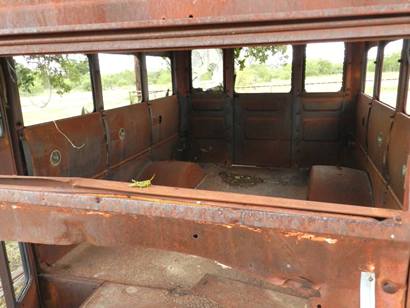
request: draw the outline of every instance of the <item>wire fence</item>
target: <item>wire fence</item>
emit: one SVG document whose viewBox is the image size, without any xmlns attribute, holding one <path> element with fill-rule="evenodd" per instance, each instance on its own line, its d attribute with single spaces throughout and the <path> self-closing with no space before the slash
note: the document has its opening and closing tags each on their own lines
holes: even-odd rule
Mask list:
<svg viewBox="0 0 410 308">
<path fill-rule="evenodd" d="M 265 89 L 265 90 L 269 89 L 273 91 L 278 88 L 286 88 L 290 90 L 291 86 L 292 86 L 290 82 L 286 83 L 282 83 L 266 84 L 251 84 L 236 86 L 235 87 L 236 90 L 246 90 L 253 89 L 258 90 Z M 319 86 L 338 85 L 341 87 L 343 82 L 341 81 L 321 81 L 319 82 L 306 82 L 304 83 L 305 87 Z M 382 83 L 385 82 L 398 82 L 398 78 L 384 78 L 383 80 L 382 78 Z M 366 82 L 364 83 L 370 83 L 374 82 L 374 79 L 368 79 L 364 81 Z M 383 88 L 383 83 L 382 86 Z"/>
</svg>

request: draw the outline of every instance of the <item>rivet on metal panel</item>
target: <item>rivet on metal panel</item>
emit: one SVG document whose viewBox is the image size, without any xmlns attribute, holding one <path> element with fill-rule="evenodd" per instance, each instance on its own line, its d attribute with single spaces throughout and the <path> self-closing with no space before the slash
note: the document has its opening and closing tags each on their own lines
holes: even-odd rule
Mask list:
<svg viewBox="0 0 410 308">
<path fill-rule="evenodd" d="M 120 128 L 119 131 L 119 137 L 121 141 L 125 140 L 125 137 L 126 133 L 124 128 Z"/>
<path fill-rule="evenodd" d="M 138 292 L 138 289 L 134 287 L 131 286 L 126 288 L 126 293 L 130 295 L 135 294 Z"/>
<path fill-rule="evenodd" d="M 377 145 L 380 147 L 382 146 L 383 142 L 383 133 L 381 132 L 379 132 L 376 138 Z"/>
<path fill-rule="evenodd" d="M 52 166 L 58 166 L 61 162 L 62 156 L 60 151 L 56 149 L 52 151 L 50 155 L 50 162 Z"/>
</svg>

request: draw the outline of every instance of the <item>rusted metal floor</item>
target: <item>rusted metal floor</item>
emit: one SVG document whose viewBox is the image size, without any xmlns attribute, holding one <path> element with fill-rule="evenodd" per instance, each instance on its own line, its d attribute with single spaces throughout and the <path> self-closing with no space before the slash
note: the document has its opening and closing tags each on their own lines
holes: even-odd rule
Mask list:
<svg viewBox="0 0 410 308">
<path fill-rule="evenodd" d="M 101 286 L 83 303 L 82 307 L 306 307 L 307 300 L 302 298 L 291 295 L 288 291 L 233 270 L 229 267 L 214 261 L 190 255 L 152 249 L 116 247 L 110 248 L 92 246 L 83 244 L 72 251 L 53 266 L 46 270 L 51 275 L 92 279 L 102 282 Z"/>
<path fill-rule="evenodd" d="M 241 166 L 233 166 L 229 167 L 213 164 L 202 164 L 203 169 L 205 170 L 206 176 L 197 188 L 200 189 L 239 193 L 248 194 L 299 199 L 307 199 L 308 169 L 269 168 L 264 168 Z"/>
</svg>

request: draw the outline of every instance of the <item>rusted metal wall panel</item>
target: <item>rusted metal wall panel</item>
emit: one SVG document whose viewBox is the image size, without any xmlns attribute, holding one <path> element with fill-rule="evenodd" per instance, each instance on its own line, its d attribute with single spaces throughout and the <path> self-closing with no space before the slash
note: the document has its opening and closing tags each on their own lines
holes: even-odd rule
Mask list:
<svg viewBox="0 0 410 308">
<path fill-rule="evenodd" d="M 380 173 L 384 176 L 386 175 L 386 156 L 392 121 L 395 111 L 390 107 L 376 100 L 373 100 L 369 118 L 367 144 L 368 142 L 368 154 L 377 168 Z"/>
<path fill-rule="evenodd" d="M 8 133 L 5 133 L 5 136 L 1 137 L 0 138 L 0 162 L 1 160 L 0 169 L 0 174 L 16 174 L 15 165 L 15 164 L 11 147 L 10 141 L 8 137 Z"/>
<path fill-rule="evenodd" d="M 295 144 L 296 156 L 295 163 L 300 166 L 310 166 L 316 164 L 328 164 L 333 165 L 338 164 L 341 160 L 341 151 L 343 147 L 342 142 L 342 133 L 345 128 L 342 121 L 344 109 L 344 105 L 350 104 L 342 94 L 323 93 L 318 94 L 306 94 L 300 98 L 301 110 L 299 122 L 300 137 Z"/>
<path fill-rule="evenodd" d="M 31 167 L 30 175 L 67 176 L 100 177 L 104 177 L 107 169 L 107 149 L 102 118 L 100 113 L 93 113 L 83 116 L 77 117 L 27 127 L 23 129 L 23 142 L 27 164 Z"/>
<path fill-rule="evenodd" d="M 109 161 L 110 167 L 114 167 L 117 164 L 132 157 L 145 150 L 148 150 L 151 144 L 151 123 L 148 103 L 142 103 L 110 110 L 104 112 L 104 120 L 106 125 L 108 140 Z"/>
<path fill-rule="evenodd" d="M 42 296 L 42 302 L 45 307 L 59 307 L 63 306 L 69 308 L 80 307 L 83 302 L 98 288 L 101 283 L 96 281 L 82 278 L 77 278 L 45 275 L 41 275 L 39 278 L 39 283 Z"/>
<path fill-rule="evenodd" d="M 402 113 L 397 113 L 395 116 L 390 133 L 389 139 L 388 152 L 386 158 L 387 169 L 389 181 L 389 184 L 399 200 L 403 203 L 404 195 L 405 174 L 409 172 L 407 168 L 407 158 L 410 154 L 410 117 Z"/>
<path fill-rule="evenodd" d="M 359 146 L 356 149 L 356 159 L 358 163 L 360 168 L 367 171 L 372 185 L 374 200 L 376 207 L 385 207 L 386 203 L 386 194 L 387 184 L 381 173 L 380 173 L 375 165 L 363 148 Z"/>
<path fill-rule="evenodd" d="M 179 113 L 179 109 L 177 97 L 174 95 L 172 96 L 166 97 L 156 100 L 150 102 L 151 117 L 152 127 L 152 143 L 155 144 L 173 136 L 178 134 Z"/>
<path fill-rule="evenodd" d="M 205 93 L 201 94 L 193 93 L 191 97 L 191 108 L 189 116 L 189 138 L 191 145 L 190 153 L 191 159 L 206 162 L 212 162 L 223 163 L 229 161 L 231 156 L 229 144 L 232 142 L 232 120 L 233 114 L 231 105 L 233 100 L 224 93 L 214 94 Z"/>
<path fill-rule="evenodd" d="M 152 156 L 154 160 L 167 160 L 172 159 L 176 151 L 179 129 L 179 107 L 176 94 L 171 96 L 159 99 L 150 102 L 150 108 L 152 131 Z"/>
<path fill-rule="evenodd" d="M 235 162 L 241 164 L 261 165 L 279 167 L 289 167 L 291 163 L 291 150 L 292 98 L 292 94 L 274 94 L 266 93 L 258 94 L 237 94 L 235 101 Z"/>
<path fill-rule="evenodd" d="M 372 99 L 366 95 L 362 94 L 359 94 L 356 104 L 356 141 L 359 146 L 363 147 L 363 149 L 367 149 L 367 138 L 368 126 L 369 114 L 371 106 Z"/>
<path fill-rule="evenodd" d="M 11 142 L 9 130 L 8 121 L 6 117 L 5 108 L 6 104 L 6 94 L 5 96 L 2 80 L 2 75 L 0 75 L 0 162 L 1 160 L 0 167 L 0 174 L 16 174 L 16 164 L 14 158 L 14 154 Z"/>
<path fill-rule="evenodd" d="M 127 184 L 83 179 L 72 182 L 64 181 L 62 186 L 39 180 L 35 187 L 29 178 L 23 181 L 6 179 L 0 187 L 0 213 L 5 223 L 0 225 L 0 239 L 21 239 L 25 241 L 49 244 L 71 244 L 85 242 L 103 246 L 127 245 L 152 247 L 197 255 L 212 259 L 270 282 L 290 289 L 309 298 L 313 305 L 331 306 L 336 302 L 341 306 L 357 306 L 360 298 L 359 291 L 360 273 L 364 271 L 374 272 L 376 276 L 376 302 L 382 307 L 402 307 L 406 294 L 408 263 L 410 252 L 409 240 L 410 236 L 409 222 L 410 218 L 407 212 L 356 207 L 356 217 L 329 213 L 334 210 L 348 213 L 353 207 L 311 202 L 239 195 L 157 187 L 136 191 L 131 190 Z M 386 282 L 394 286 L 393 291 L 384 289 Z M 280 210 L 286 206 L 300 208 L 300 210 Z M 244 205 L 248 203 L 262 202 L 259 206 Z M 215 200 L 207 203 L 206 196 Z M 199 205 L 196 201 L 197 197 L 202 201 Z M 158 198 L 162 199 L 161 203 L 155 202 Z M 24 222 L 25 228 L 18 227 Z"/>
</svg>

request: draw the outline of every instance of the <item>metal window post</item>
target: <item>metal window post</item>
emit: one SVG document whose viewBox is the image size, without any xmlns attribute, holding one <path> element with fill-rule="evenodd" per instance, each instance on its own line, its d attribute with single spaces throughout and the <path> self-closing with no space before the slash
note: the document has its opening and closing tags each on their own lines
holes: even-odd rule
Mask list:
<svg viewBox="0 0 410 308">
<path fill-rule="evenodd" d="M 15 296 L 13 287 L 13 283 L 10 272 L 8 259 L 6 251 L 6 247 L 4 242 L 0 242 L 0 277 L 1 283 L 3 290 L 6 303 L 6 304 L 8 308 L 15 307 Z"/>
</svg>

